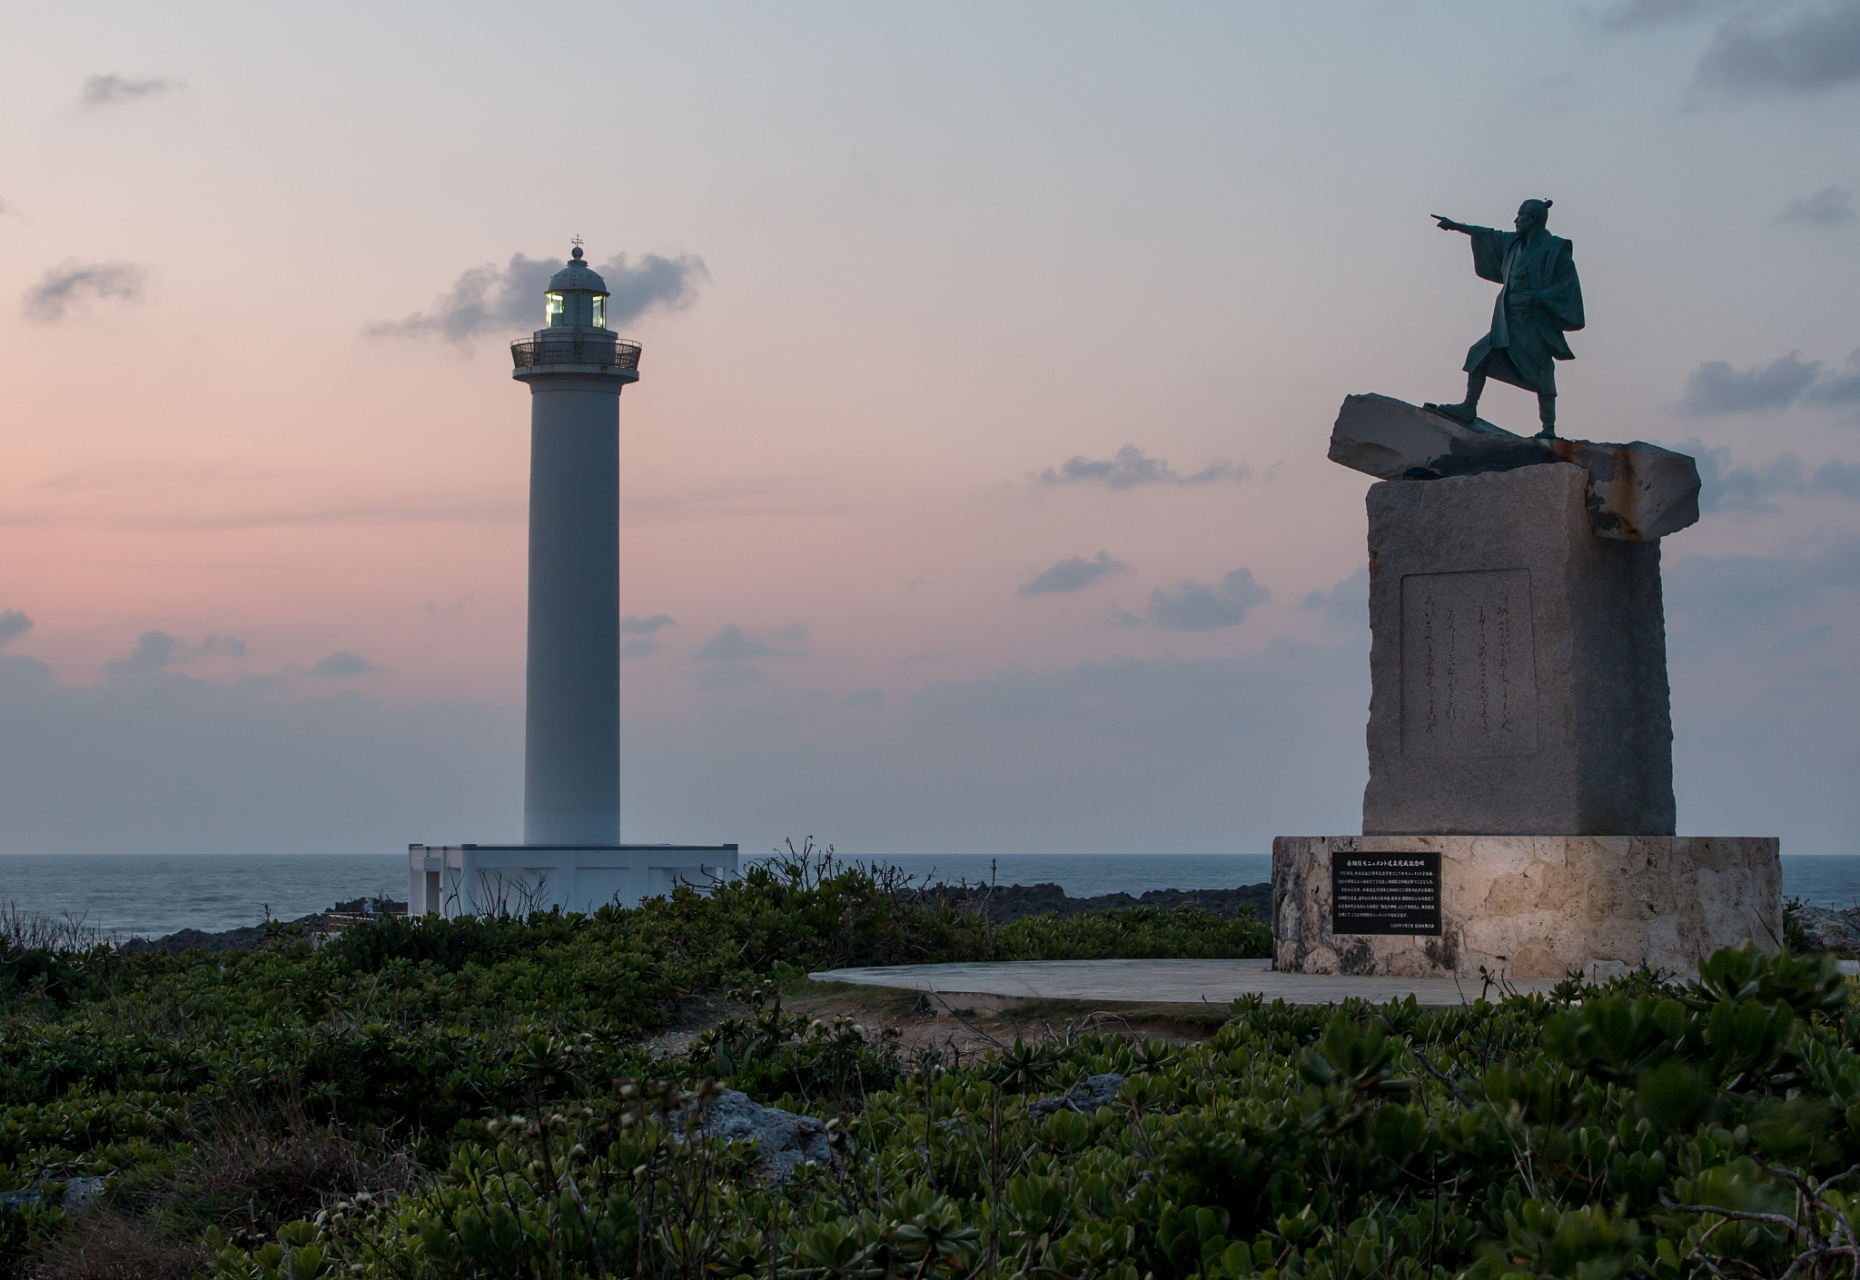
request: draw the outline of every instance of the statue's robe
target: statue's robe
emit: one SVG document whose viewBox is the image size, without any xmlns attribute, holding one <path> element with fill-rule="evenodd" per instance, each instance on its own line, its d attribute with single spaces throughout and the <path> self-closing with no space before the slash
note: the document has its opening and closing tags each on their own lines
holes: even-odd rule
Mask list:
<svg viewBox="0 0 1860 1280">
<path fill-rule="evenodd" d="M 1527 241 L 1512 231 L 1470 227 L 1469 232 L 1476 274 L 1503 286 L 1496 301 L 1490 332 L 1470 349 L 1463 369 L 1470 373 L 1483 367 L 1488 376 L 1540 394 L 1555 396 L 1554 361 L 1575 358 L 1563 333 L 1584 328 L 1583 304 L 1570 241 L 1540 230 Z M 1523 302 L 1515 294 L 1526 291 L 1536 296 L 1533 302 Z"/>
</svg>

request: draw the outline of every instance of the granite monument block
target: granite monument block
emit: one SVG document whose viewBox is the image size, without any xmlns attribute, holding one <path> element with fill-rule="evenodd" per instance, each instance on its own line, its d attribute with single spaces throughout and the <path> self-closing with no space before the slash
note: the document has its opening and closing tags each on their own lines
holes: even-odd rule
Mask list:
<svg viewBox="0 0 1860 1280">
<path fill-rule="evenodd" d="M 1362 814 L 1364 834 L 1673 835 L 1675 821 L 1659 544 L 1596 537 L 1590 527 L 1587 471 L 1566 462 L 1550 462 L 1506 471 L 1374 485 L 1368 493 L 1372 694 L 1367 737 L 1370 773 Z"/>
</svg>

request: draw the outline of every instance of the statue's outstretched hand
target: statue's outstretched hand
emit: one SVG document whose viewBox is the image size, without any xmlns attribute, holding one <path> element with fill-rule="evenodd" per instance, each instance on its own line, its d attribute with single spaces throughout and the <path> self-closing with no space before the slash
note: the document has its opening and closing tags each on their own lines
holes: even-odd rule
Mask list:
<svg viewBox="0 0 1860 1280">
<path fill-rule="evenodd" d="M 1467 227 L 1445 216 L 1439 215 L 1429 215 L 1437 220 L 1438 229 L 1449 231 L 1465 231 Z"/>
</svg>

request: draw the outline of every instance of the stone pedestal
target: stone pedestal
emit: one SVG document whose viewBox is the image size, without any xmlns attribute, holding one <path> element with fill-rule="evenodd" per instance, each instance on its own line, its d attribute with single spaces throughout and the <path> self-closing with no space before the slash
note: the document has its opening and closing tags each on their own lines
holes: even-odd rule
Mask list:
<svg viewBox="0 0 1860 1280">
<path fill-rule="evenodd" d="M 1674 831 L 1670 720 L 1658 543 L 1598 537 L 1590 528 L 1590 474 L 1569 462 L 1551 462 L 1498 472 L 1378 483 L 1368 491 L 1372 693 L 1367 739 L 1370 773 L 1362 814 L 1365 834 L 1670 836 Z"/>
<path fill-rule="evenodd" d="M 1721 948 L 1754 943 L 1767 951 L 1780 947 L 1782 936 L 1779 841 L 1748 837 L 1436 835 L 1281 837 L 1273 845 L 1274 969 L 1319 974 L 1475 977 L 1479 968 L 1518 979 L 1560 978 L 1573 971 L 1604 979 L 1646 964 L 1682 976 L 1696 975 L 1698 960 Z M 1333 859 L 1358 851 L 1438 856 L 1440 933 L 1421 937 L 1333 932 Z"/>
<path fill-rule="evenodd" d="M 1643 965 L 1687 975 L 1712 951 L 1749 944 L 1774 951 L 1783 940 L 1777 839 L 1676 837 L 1659 540 L 1698 520 L 1696 461 L 1652 444 L 1522 439 L 1480 420 L 1468 425 L 1382 395 L 1347 397 L 1331 434 L 1330 459 L 1382 480 L 1368 491 L 1372 685 L 1362 837 L 1282 837 L 1273 843 L 1274 969 L 1298 973 L 1418 977 L 1493 973 L 1523 980 L 1610 976 Z"/>
</svg>

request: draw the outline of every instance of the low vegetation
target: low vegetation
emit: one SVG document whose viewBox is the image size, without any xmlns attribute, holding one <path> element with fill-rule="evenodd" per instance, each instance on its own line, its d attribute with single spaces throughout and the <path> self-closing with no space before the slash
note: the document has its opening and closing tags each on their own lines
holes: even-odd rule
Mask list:
<svg viewBox="0 0 1860 1280">
<path fill-rule="evenodd" d="M 284 936 L 254 954 L 122 954 L 104 946 L 0 945 L 0 1190 L 36 1189 L 38 1204 L 0 1212 L 0 1265 L 21 1276 L 422 1277 L 710 1276 L 806 1280 L 955 1277 L 1575 1277 L 1854 1276 L 1853 1206 L 1860 1149 L 1860 1021 L 1831 959 L 1720 952 L 1685 986 L 1647 975 L 1435 1010 L 1402 1004 L 1314 1009 L 1242 1000 L 1209 1039 L 1185 1044 L 1077 1026 L 956 1055 L 847 1018 L 800 1016 L 808 969 L 939 960 L 1263 955 L 1266 927 L 1187 911 L 1028 919 L 995 929 L 879 869 L 847 867 L 804 851 L 728 885 L 593 917 L 366 924 L 319 948 Z M 699 1120 L 725 1089 L 826 1122 L 826 1155 L 777 1178 L 751 1147 L 706 1135 Z M 655 1059 L 647 1039 L 727 991 L 733 1013 Z M 57 1207 L 64 1185 L 101 1174 L 105 1190 L 79 1210 Z"/>
</svg>

